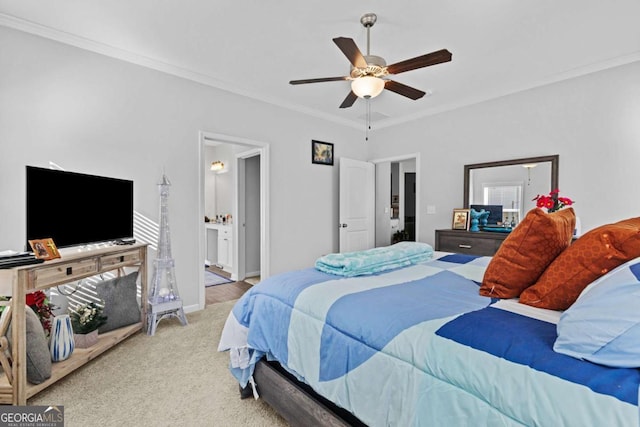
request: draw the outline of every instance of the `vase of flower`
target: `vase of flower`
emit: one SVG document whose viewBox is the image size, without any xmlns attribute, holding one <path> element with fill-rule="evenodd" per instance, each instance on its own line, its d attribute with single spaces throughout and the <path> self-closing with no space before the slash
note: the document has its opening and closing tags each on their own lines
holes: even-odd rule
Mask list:
<svg viewBox="0 0 640 427">
<path fill-rule="evenodd" d="M 87 348 L 97 343 L 99 334 L 98 328 L 106 323 L 107 317 L 103 316 L 103 308 L 93 302 L 81 305 L 70 311 L 71 321 L 73 328 L 77 348 Z"/>
<path fill-rule="evenodd" d="M 94 331 L 84 334 L 74 334 L 74 340 L 76 348 L 88 348 L 92 346 L 98 342 L 98 331 L 96 328 Z"/>
<path fill-rule="evenodd" d="M 51 330 L 50 345 L 51 358 L 53 362 L 58 362 L 67 359 L 72 353 L 75 346 L 70 316 L 66 314 L 61 314 L 53 318 Z"/>
<path fill-rule="evenodd" d="M 556 212 L 566 206 L 570 206 L 574 204 L 573 200 L 569 198 L 559 196 L 559 189 L 555 189 L 550 192 L 549 195 L 538 195 L 531 201 L 536 201 L 536 206 L 539 208 L 546 208 L 548 213 Z"/>
</svg>

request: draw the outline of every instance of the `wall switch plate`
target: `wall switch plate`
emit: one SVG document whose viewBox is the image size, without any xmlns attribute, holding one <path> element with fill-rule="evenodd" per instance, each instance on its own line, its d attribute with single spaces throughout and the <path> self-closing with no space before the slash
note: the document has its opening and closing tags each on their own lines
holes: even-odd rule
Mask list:
<svg viewBox="0 0 640 427">
<path fill-rule="evenodd" d="M 427 214 L 436 214 L 436 209 L 435 205 L 427 205 Z"/>
</svg>

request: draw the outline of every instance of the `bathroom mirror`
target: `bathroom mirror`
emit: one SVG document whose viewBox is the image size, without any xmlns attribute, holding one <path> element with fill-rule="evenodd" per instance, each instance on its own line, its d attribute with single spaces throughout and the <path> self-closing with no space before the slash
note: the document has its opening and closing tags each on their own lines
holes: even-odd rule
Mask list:
<svg viewBox="0 0 640 427">
<path fill-rule="evenodd" d="M 558 188 L 559 155 L 544 156 L 464 165 L 464 207 L 468 208 L 472 205 L 503 205 L 503 221 L 514 221 L 518 223 L 526 212 L 536 206 L 532 199 L 539 194 L 547 194 L 552 190 Z"/>
</svg>

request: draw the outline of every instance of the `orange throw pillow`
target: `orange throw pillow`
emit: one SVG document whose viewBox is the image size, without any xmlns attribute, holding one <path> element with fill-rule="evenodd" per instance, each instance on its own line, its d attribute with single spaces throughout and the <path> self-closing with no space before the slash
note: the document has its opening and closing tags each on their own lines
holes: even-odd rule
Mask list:
<svg viewBox="0 0 640 427">
<path fill-rule="evenodd" d="M 518 297 L 524 289 L 535 283 L 550 263 L 570 244 L 575 226 L 575 214 L 572 208 L 564 209 L 548 214 L 537 207 L 528 212 L 524 219 L 509 235 L 503 242 L 487 267 L 480 290 L 480 295 L 498 298 L 511 298 Z"/>
<path fill-rule="evenodd" d="M 588 232 L 578 239 L 552 262 L 536 283 L 524 291 L 520 296 L 520 302 L 532 306 L 556 310 L 564 310 L 570 307 L 587 285 L 616 267 L 624 263 L 640 256 L 640 217 L 627 219 L 616 223 L 601 226 Z"/>
</svg>

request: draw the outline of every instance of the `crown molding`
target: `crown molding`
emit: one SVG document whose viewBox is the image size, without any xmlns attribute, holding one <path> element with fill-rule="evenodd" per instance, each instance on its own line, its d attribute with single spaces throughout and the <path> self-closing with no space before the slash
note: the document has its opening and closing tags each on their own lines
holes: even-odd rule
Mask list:
<svg viewBox="0 0 640 427">
<path fill-rule="evenodd" d="M 376 123 L 376 129 L 382 129 L 418 120 L 427 117 L 478 104 L 533 89 L 575 78 L 640 61 L 640 52 L 635 52 L 630 54 L 612 58 L 607 60 L 575 68 L 566 72 L 557 74 L 526 85 L 521 85 L 493 92 L 484 96 L 473 98 L 469 98 L 456 103 L 452 103 L 421 111 L 399 118 L 391 118 L 382 120 Z"/>
<path fill-rule="evenodd" d="M 362 122 L 343 118 L 339 116 L 285 101 L 277 97 L 263 95 L 213 77 L 151 58 L 120 48 L 109 45 L 9 15 L 0 13 L 0 25 L 48 39 L 154 70 L 248 98 L 355 129 L 362 129 Z M 382 119 L 374 123 L 375 130 L 396 126 L 438 114 L 477 104 L 524 91 L 597 72 L 638 61 L 640 60 L 640 52 L 633 53 L 578 67 L 529 84 L 508 88 L 478 97 L 465 99 L 461 101 L 419 111 L 413 114 L 397 118 Z"/>
<path fill-rule="evenodd" d="M 361 123 L 323 112 L 300 105 L 290 103 L 276 97 L 264 96 L 248 89 L 239 87 L 211 76 L 180 67 L 148 57 L 117 47 L 109 45 L 29 21 L 14 17 L 10 15 L 0 13 L 0 25 L 89 51 L 178 77 L 231 93 L 294 111 L 349 127 L 360 129 Z"/>
</svg>

